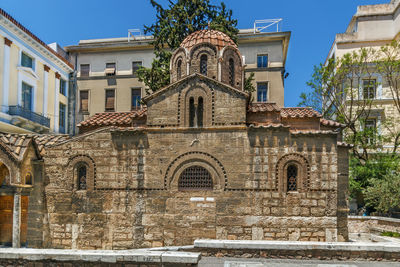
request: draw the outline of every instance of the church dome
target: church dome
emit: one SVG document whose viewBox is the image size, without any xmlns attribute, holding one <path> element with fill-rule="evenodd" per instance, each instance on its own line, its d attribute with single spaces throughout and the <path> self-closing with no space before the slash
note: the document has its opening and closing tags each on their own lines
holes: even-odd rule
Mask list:
<svg viewBox="0 0 400 267">
<path fill-rule="evenodd" d="M 214 30 L 210 30 L 206 29 L 207 30 L 201 30 L 194 32 L 186 37 L 181 43 L 181 47 L 185 48 L 189 50 L 194 46 L 201 43 L 209 43 L 215 46 L 219 50 L 229 45 L 234 47 L 237 48 L 237 46 L 233 40 L 226 34 L 222 32 Z"/>
</svg>

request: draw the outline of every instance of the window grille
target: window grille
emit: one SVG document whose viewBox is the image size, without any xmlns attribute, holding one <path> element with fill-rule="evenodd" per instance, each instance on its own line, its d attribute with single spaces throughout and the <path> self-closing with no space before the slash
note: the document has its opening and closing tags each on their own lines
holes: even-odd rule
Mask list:
<svg viewBox="0 0 400 267">
<path fill-rule="evenodd" d="M 28 54 L 22 53 L 21 56 L 21 66 L 31 68 L 33 69 L 34 63 L 34 59 L 27 55 Z"/>
<path fill-rule="evenodd" d="M 213 182 L 210 174 L 205 168 L 198 166 L 192 166 L 184 170 L 180 176 L 178 183 L 178 189 L 181 190 L 212 190 L 213 188 Z"/>
<path fill-rule="evenodd" d="M 200 73 L 206 76 L 207 76 L 207 55 L 202 55 L 200 59 Z"/>
<path fill-rule="evenodd" d="M 297 189 L 297 179 L 298 171 L 296 166 L 294 165 L 289 165 L 287 169 L 287 191 L 296 191 Z"/>
<path fill-rule="evenodd" d="M 81 165 L 77 168 L 78 188 L 80 190 L 86 190 L 87 188 L 86 178 L 87 176 L 87 169 L 86 165 Z"/>
<path fill-rule="evenodd" d="M 23 109 L 27 110 L 32 111 L 32 97 L 33 87 L 23 82 L 22 83 L 22 105 Z"/>
<path fill-rule="evenodd" d="M 234 86 L 234 61 L 231 57 L 231 59 L 229 59 L 229 84 L 232 86 Z"/>
</svg>

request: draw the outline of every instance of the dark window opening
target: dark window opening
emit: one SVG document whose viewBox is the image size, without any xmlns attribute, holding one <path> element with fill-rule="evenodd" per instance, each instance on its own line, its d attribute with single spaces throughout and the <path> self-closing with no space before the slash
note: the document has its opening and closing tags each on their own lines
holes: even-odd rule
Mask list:
<svg viewBox="0 0 400 267">
<path fill-rule="evenodd" d="M 67 84 L 65 80 L 61 79 L 60 80 L 60 87 L 59 89 L 61 90 L 59 90 L 62 95 L 66 96 L 66 90 Z"/>
<path fill-rule="evenodd" d="M 33 58 L 32 58 L 24 53 L 22 53 L 21 56 L 21 66 L 31 68 L 33 69 L 34 63 L 34 62 Z"/>
<path fill-rule="evenodd" d="M 268 55 L 258 55 L 257 58 L 257 68 L 267 68 L 268 66 Z"/>
<path fill-rule="evenodd" d="M 232 86 L 234 86 L 234 81 L 235 79 L 234 74 L 235 76 L 234 69 L 234 61 L 231 57 L 231 59 L 229 59 L 229 84 Z"/>
<path fill-rule="evenodd" d="M 178 182 L 178 190 L 212 190 L 213 188 L 213 182 L 210 173 L 204 168 L 200 166 L 193 166 L 185 169 L 180 176 Z"/>
<path fill-rule="evenodd" d="M 365 122 L 364 133 L 366 138 L 367 144 L 371 145 L 375 144 L 377 131 L 377 124 L 376 119 L 372 118 L 369 118 L 365 120 Z"/>
<path fill-rule="evenodd" d="M 22 105 L 23 109 L 27 110 L 32 111 L 32 95 L 33 87 L 23 82 L 22 85 Z"/>
<path fill-rule="evenodd" d="M 87 188 L 87 179 L 86 181 L 87 175 L 87 169 L 86 165 L 79 165 L 77 169 L 77 176 L 78 190 L 86 190 Z"/>
<path fill-rule="evenodd" d="M 25 184 L 28 185 L 32 185 L 32 176 L 29 172 L 25 177 Z"/>
<path fill-rule="evenodd" d="M 189 127 L 194 127 L 195 117 L 195 110 L 194 99 L 192 96 L 189 101 Z"/>
<path fill-rule="evenodd" d="M 80 67 L 80 75 L 81 77 L 85 77 L 89 76 L 90 70 L 90 65 L 88 64 L 81 64 Z"/>
<path fill-rule="evenodd" d="M 132 89 L 132 101 L 131 110 L 135 110 L 140 108 L 141 94 L 141 89 L 139 88 L 135 89 Z"/>
<path fill-rule="evenodd" d="M 375 99 L 376 97 L 376 80 L 374 79 L 370 79 L 366 80 L 363 80 L 363 98 L 366 99 Z"/>
<path fill-rule="evenodd" d="M 200 58 L 200 73 L 203 75 L 207 76 L 207 55 L 202 55 Z"/>
<path fill-rule="evenodd" d="M 297 189 L 297 181 L 298 171 L 297 166 L 292 164 L 293 165 L 289 165 L 287 169 L 287 191 L 296 191 Z"/>
<path fill-rule="evenodd" d="M 142 66 L 142 62 L 140 61 L 135 61 L 133 62 L 132 63 L 132 71 L 133 77 L 137 77 L 137 72 Z"/>
<path fill-rule="evenodd" d="M 198 98 L 197 116 L 197 126 L 199 127 L 203 127 L 203 109 L 204 111 L 203 102 L 203 98 L 201 97 Z"/>
<path fill-rule="evenodd" d="M 59 103 L 59 132 L 61 133 L 65 133 L 65 128 L 66 112 L 66 105 Z"/>
<path fill-rule="evenodd" d="M 80 111 L 83 112 L 88 112 L 88 99 L 89 93 L 86 89 L 85 91 L 80 91 Z"/>
<path fill-rule="evenodd" d="M 268 84 L 266 83 L 258 83 L 257 86 L 257 101 L 260 102 L 267 102 L 267 98 Z"/>
<path fill-rule="evenodd" d="M 177 64 L 177 78 L 178 80 L 181 79 L 181 70 L 182 60 L 179 60 Z"/>
</svg>

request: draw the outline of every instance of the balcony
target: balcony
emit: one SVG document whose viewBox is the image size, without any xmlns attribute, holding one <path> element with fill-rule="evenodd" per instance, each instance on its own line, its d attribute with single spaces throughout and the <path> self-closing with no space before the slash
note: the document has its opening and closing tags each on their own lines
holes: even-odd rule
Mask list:
<svg viewBox="0 0 400 267">
<path fill-rule="evenodd" d="M 48 132 L 48 131 L 50 127 L 50 119 L 32 111 L 24 108 L 20 106 L 9 106 L 8 114 L 14 117 L 11 121 L 11 123 L 17 126 L 25 128 L 30 130 L 33 131 L 42 133 L 43 132 Z"/>
</svg>

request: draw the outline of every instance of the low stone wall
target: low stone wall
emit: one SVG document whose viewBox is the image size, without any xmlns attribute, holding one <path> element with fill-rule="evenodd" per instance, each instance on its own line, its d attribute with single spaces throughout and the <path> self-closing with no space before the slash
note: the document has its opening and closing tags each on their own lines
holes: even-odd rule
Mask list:
<svg viewBox="0 0 400 267">
<path fill-rule="evenodd" d="M 196 240 L 194 244 L 194 248 L 189 251 L 201 252 L 202 256 L 215 257 L 233 257 L 256 258 L 276 258 L 295 259 L 348 260 L 360 260 L 379 261 L 383 260 L 394 261 L 400 261 L 400 244 L 386 243 L 339 242 L 306 242 L 284 241 L 267 241 L 223 240 Z"/>
<path fill-rule="evenodd" d="M 359 234 L 370 233 L 380 233 L 386 231 L 396 232 L 400 233 L 400 219 L 390 218 L 385 217 L 365 216 L 348 216 L 348 229 L 349 233 Z"/>
<path fill-rule="evenodd" d="M 108 250 L 69 250 L 47 249 L 24 249 L 0 248 L 0 266 L 52 266 L 56 267 L 89 266 L 108 266 L 151 267 L 161 266 L 170 267 L 179 267 L 196 266 L 201 257 L 200 253 L 196 253 L 177 251 L 156 251 L 143 249 L 141 250 L 122 250 L 118 251 Z"/>
</svg>

